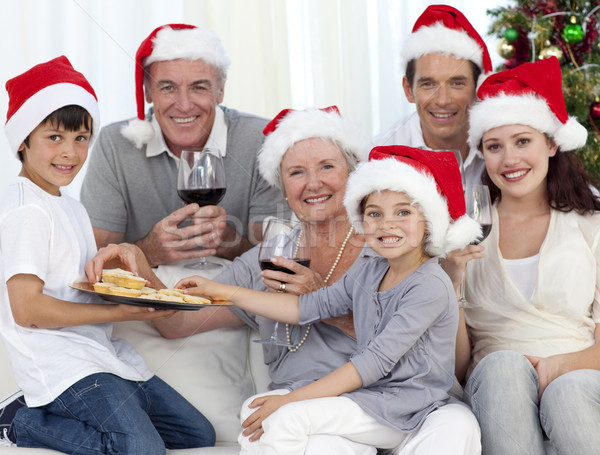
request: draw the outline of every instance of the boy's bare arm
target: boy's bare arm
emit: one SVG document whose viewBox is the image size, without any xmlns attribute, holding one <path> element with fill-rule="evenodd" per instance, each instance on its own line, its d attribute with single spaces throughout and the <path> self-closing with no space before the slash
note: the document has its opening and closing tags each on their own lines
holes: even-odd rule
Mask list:
<svg viewBox="0 0 600 455">
<path fill-rule="evenodd" d="M 11 309 L 15 322 L 20 326 L 32 328 L 58 328 L 98 323 L 134 320 L 148 320 L 172 316 L 177 311 L 165 310 L 127 305 L 78 303 L 61 300 L 50 296 L 43 293 L 44 282 L 37 276 L 29 274 L 19 274 L 10 278 L 7 282 L 7 286 Z"/>
</svg>

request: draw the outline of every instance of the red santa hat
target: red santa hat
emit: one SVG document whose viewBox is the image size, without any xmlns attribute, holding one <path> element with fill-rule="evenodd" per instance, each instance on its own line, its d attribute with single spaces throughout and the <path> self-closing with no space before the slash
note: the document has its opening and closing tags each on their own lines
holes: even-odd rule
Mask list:
<svg viewBox="0 0 600 455">
<path fill-rule="evenodd" d="M 47 62 L 36 65 L 22 74 L 11 79 L 6 82 L 6 88 L 9 97 L 9 101 L 5 131 L 11 150 L 17 156 L 19 148 L 23 142 L 36 127 L 47 117 L 56 110 L 69 105 L 77 105 L 85 108 L 92 118 L 92 141 L 100 129 L 100 119 L 98 103 L 95 92 L 83 74 L 75 70 L 65 56 L 61 56 Z"/>
<path fill-rule="evenodd" d="M 467 215 L 460 171 L 454 153 L 449 151 L 433 151 L 395 145 L 375 147 L 369 154 L 369 161 L 358 166 L 355 172 L 350 175 L 344 199 L 344 204 L 350 220 L 359 232 L 363 232 L 361 206 L 363 199 L 373 192 L 387 190 L 405 193 L 413 203 L 418 205 L 419 209 L 426 219 L 427 231 L 425 250 L 430 256 L 444 256 L 452 250 L 463 248 L 481 236 L 481 226 Z"/>
<path fill-rule="evenodd" d="M 122 134 L 136 144 L 138 148 L 152 139 L 155 133 L 150 122 L 145 120 L 144 69 L 154 62 L 174 60 L 178 59 L 195 60 L 201 59 L 218 69 L 223 78 L 225 78 L 230 61 L 226 54 L 220 38 L 211 30 L 198 28 L 192 25 L 182 24 L 168 24 L 156 28 L 141 44 L 136 52 L 135 85 L 137 112 L 137 119 L 133 120 L 122 129 Z"/>
<path fill-rule="evenodd" d="M 491 75 L 482 83 L 477 93 L 479 100 L 470 110 L 469 119 L 469 143 L 471 147 L 479 147 L 484 132 L 500 126 L 518 124 L 529 126 L 551 137 L 562 152 L 581 148 L 587 140 L 587 130 L 575 118 L 568 116 L 562 90 L 562 76 L 559 60 L 555 57 L 519 65 L 514 68 Z"/>
<path fill-rule="evenodd" d="M 341 116 L 337 106 L 331 106 L 326 108 L 301 110 L 284 109 L 271 121 L 267 125 L 263 131 L 266 138 L 258 155 L 259 172 L 272 185 L 281 188 L 280 171 L 281 162 L 286 151 L 296 143 L 305 139 L 316 138 L 328 139 L 333 141 L 342 148 L 342 153 L 354 163 L 360 161 L 366 148 L 366 143 L 357 125 Z"/>
<path fill-rule="evenodd" d="M 408 61 L 433 53 L 439 53 L 474 62 L 481 70 L 483 74 L 493 72 L 491 60 L 486 44 L 464 15 L 457 9 L 447 5 L 430 5 L 417 20 L 411 33 L 405 41 L 401 54 L 404 70 Z"/>
</svg>

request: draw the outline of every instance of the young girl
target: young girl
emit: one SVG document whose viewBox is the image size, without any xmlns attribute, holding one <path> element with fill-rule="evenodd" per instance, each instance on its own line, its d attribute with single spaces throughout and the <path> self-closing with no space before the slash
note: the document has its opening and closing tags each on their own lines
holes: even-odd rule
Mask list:
<svg viewBox="0 0 600 455">
<path fill-rule="evenodd" d="M 349 180 L 344 203 L 350 218 L 358 230 L 364 233 L 368 245 L 381 256 L 370 260 L 345 275 L 333 285 L 299 297 L 288 294 L 266 293 L 218 284 L 197 277 L 181 280 L 180 287 L 197 287 L 188 291 L 231 301 L 241 308 L 282 322 L 307 324 L 353 311 L 358 347 L 349 362 L 321 379 L 283 395 L 257 397 L 252 406 L 261 407 L 244 422 L 245 433 L 260 438 L 261 453 L 303 454 L 309 434 L 336 434 L 358 442 L 382 448 L 395 448 L 418 426 L 428 414 L 448 401 L 454 375 L 454 353 L 458 314 L 456 298 L 451 282 L 434 257 L 477 239 L 480 227 L 466 216 L 460 176 L 454 155 L 450 152 L 434 152 L 400 146 L 373 148 L 368 163 L 361 165 Z"/>
<path fill-rule="evenodd" d="M 600 282 L 600 202 L 590 186 L 590 182 L 573 150 L 585 144 L 587 132 L 575 119 L 568 117 L 563 98 L 560 63 L 554 58 L 525 64 L 489 77 L 478 90 L 479 102 L 471 110 L 470 143 L 482 151 L 486 166 L 485 180 L 495 203 L 491 235 L 479 246 L 471 246 L 459 253 L 455 264 L 466 259 L 486 257 L 471 262 L 467 268 L 466 296 L 470 306 L 464 312 L 473 343 L 471 373 L 465 388 L 466 396 L 481 424 L 483 452 L 487 454 L 545 454 L 544 435 L 558 453 L 587 454 L 599 452 L 600 434 L 592 429 L 600 425 Z M 462 266 L 450 272 L 457 282 Z"/>
</svg>

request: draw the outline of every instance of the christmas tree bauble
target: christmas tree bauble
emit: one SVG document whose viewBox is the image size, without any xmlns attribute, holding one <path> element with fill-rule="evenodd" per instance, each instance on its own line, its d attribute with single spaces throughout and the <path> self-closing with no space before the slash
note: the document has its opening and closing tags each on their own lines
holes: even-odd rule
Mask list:
<svg viewBox="0 0 600 455">
<path fill-rule="evenodd" d="M 510 43 L 511 43 L 517 40 L 518 36 L 518 32 L 515 28 L 511 27 L 510 27 L 505 30 L 503 37 Z"/>
<path fill-rule="evenodd" d="M 563 57 L 563 51 L 558 46 L 554 45 L 550 45 L 540 51 L 539 58 L 541 60 L 546 59 L 553 56 L 557 57 L 558 60 L 561 61 Z"/>
<path fill-rule="evenodd" d="M 584 34 L 583 30 L 581 25 L 576 23 L 571 23 L 566 25 L 562 33 L 563 38 L 567 44 L 578 44 L 583 40 Z"/>
<path fill-rule="evenodd" d="M 510 58 L 514 55 L 515 51 L 515 47 L 504 38 L 503 38 L 501 39 L 500 39 L 497 47 L 497 51 L 499 55 L 503 58 L 508 59 Z"/>
<path fill-rule="evenodd" d="M 590 104 L 590 115 L 592 119 L 596 120 L 600 119 L 600 102 L 596 101 Z"/>
</svg>

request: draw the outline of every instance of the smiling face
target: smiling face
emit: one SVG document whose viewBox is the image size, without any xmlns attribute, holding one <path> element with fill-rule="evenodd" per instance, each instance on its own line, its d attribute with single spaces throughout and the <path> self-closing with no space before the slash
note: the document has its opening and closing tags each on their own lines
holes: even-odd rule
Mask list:
<svg viewBox="0 0 600 455">
<path fill-rule="evenodd" d="M 74 131 L 68 131 L 62 125 L 57 125 L 52 122 L 46 122 L 39 125 L 30 134 L 27 141 L 28 145 L 23 143 L 19 149 L 23 156 L 22 168 L 19 175 L 27 178 L 48 193 L 56 196 L 60 195 L 60 187 L 70 184 L 84 164 L 87 157 L 91 132 L 85 125 Z"/>
<path fill-rule="evenodd" d="M 161 128 L 162 133 L 169 148 L 174 155 L 179 156 L 184 148 L 200 148 L 204 146 L 210 134 L 214 122 L 216 106 L 222 102 L 224 94 L 224 84 L 221 80 L 218 69 L 202 60 L 177 60 L 153 62 L 147 70 L 145 85 L 146 102 L 153 103 L 155 116 Z"/>
<path fill-rule="evenodd" d="M 528 126 L 516 124 L 518 125 L 507 125 L 491 129 L 483 134 L 482 141 L 482 150 L 488 174 L 495 185 L 501 190 L 503 200 L 507 197 L 520 198 L 531 195 L 545 196 L 549 159 L 557 153 L 557 146 L 541 132 Z"/>
<path fill-rule="evenodd" d="M 412 205 L 410 199 L 406 194 L 388 190 L 371 193 L 367 198 L 364 204 L 363 221 L 365 239 L 370 248 L 390 262 L 401 262 L 408 265 L 419 262 L 426 257 L 425 246 L 426 220 L 416 205 Z"/>
<path fill-rule="evenodd" d="M 285 152 L 281 164 L 281 174 L 284 191 L 291 209 L 300 218 L 308 221 L 317 222 L 329 221 L 339 216 L 346 216 L 343 200 L 346 184 L 349 174 L 347 162 L 339 148 L 336 144 L 329 140 L 317 138 L 312 138 L 297 142 Z"/>
<path fill-rule="evenodd" d="M 475 100 L 476 88 L 472 67 L 469 61 L 435 53 L 423 56 L 415 60 L 415 72 L 412 87 L 406 77 L 403 80 L 403 87 L 408 101 L 415 104 L 420 120 L 424 140 L 427 146 L 432 149 L 441 150 L 455 149 L 460 150 L 465 146 L 468 135 L 468 109 Z"/>
</svg>

